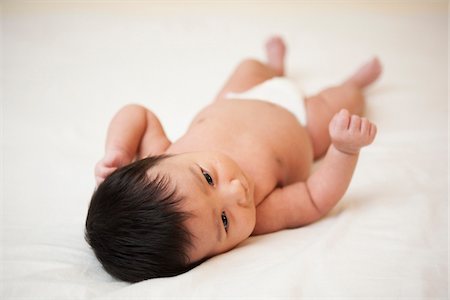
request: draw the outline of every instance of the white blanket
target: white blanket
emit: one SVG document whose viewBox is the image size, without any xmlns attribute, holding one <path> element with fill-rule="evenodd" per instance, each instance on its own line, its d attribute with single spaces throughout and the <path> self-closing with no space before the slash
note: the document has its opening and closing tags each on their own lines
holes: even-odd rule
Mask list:
<svg viewBox="0 0 450 300">
<path fill-rule="evenodd" d="M 2 48 L 2 181 L 1 242 L 2 254 L 0 299 L 144 299 L 175 298 L 218 299 L 230 297 L 248 298 L 319 299 L 446 299 L 448 286 L 448 129 L 447 72 L 448 14 L 446 1 L 403 1 L 392 4 L 365 1 L 361 4 L 348 2 L 306 4 L 287 1 L 212 3 L 208 2 L 159 4 L 155 2 L 59 1 L 6 1 L 1 4 Z M 385 67 L 382 79 L 367 90 L 367 116 L 378 125 L 379 133 L 374 144 L 363 150 L 354 178 L 345 197 L 324 219 L 307 227 L 250 238 L 234 250 L 211 259 L 189 272 L 176 277 L 150 280 L 135 284 L 117 281 L 104 272 L 83 238 L 85 216 L 94 186 L 93 166 L 102 155 L 108 121 L 120 107 L 131 102 L 145 104 L 159 115 L 171 140 L 179 138 L 196 112 L 213 98 L 237 63 L 244 57 L 264 58 L 263 43 L 273 32 L 282 35 L 288 43 L 287 72 L 310 95 L 343 79 L 373 55 L 377 55 Z"/>
</svg>

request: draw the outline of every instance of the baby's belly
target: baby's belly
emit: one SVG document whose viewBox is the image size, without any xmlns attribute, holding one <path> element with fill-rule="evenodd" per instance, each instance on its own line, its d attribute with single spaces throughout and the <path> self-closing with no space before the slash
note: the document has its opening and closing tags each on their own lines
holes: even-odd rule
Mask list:
<svg viewBox="0 0 450 300">
<path fill-rule="evenodd" d="M 262 169 L 270 170 L 277 177 L 278 185 L 284 185 L 301 180 L 305 180 L 309 174 L 313 159 L 312 145 L 307 131 L 299 122 L 296 117 L 285 109 L 266 102 L 243 100 L 226 100 L 210 106 L 200 113 L 193 121 L 190 130 L 214 141 L 217 147 L 226 149 L 235 156 L 240 156 L 250 161 L 256 160 Z"/>
</svg>

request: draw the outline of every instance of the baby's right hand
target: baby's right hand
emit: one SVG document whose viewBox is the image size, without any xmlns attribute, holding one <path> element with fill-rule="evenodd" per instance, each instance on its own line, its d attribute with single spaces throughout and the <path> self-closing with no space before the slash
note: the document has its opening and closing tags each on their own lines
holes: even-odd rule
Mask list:
<svg viewBox="0 0 450 300">
<path fill-rule="evenodd" d="M 332 143 L 336 149 L 344 153 L 351 154 L 357 154 L 361 148 L 372 143 L 376 135 L 377 130 L 375 125 L 365 118 L 362 118 L 356 115 L 351 115 L 347 110 L 343 109 L 334 116 L 329 125 L 329 131 Z"/>
<path fill-rule="evenodd" d="M 95 169 L 95 177 L 97 186 L 104 181 L 107 176 L 108 176 L 117 169 L 121 167 L 126 165 L 131 162 L 131 160 L 126 152 L 119 150 L 108 150 L 104 157 L 96 164 Z"/>
</svg>

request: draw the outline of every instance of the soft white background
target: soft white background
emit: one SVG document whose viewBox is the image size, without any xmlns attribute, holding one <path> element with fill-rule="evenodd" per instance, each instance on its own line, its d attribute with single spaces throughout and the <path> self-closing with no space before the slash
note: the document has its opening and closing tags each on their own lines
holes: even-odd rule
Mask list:
<svg viewBox="0 0 450 300">
<path fill-rule="evenodd" d="M 447 299 L 448 284 L 448 5 L 446 1 L 274 1 L 249 1 L 170 1 L 1 1 L 1 130 L 2 134 L 1 189 L 1 246 L 2 254 L 0 299 L 147 299 L 184 297 L 210 299 L 232 297 L 248 298 L 319 299 Z M 93 166 L 102 157 L 105 134 L 109 120 L 120 107 L 131 102 L 144 104 L 159 115 L 171 140 L 179 137 L 197 111 L 212 99 L 236 64 L 244 57 L 264 59 L 263 42 L 273 33 L 281 34 L 288 44 L 287 71 L 308 95 L 340 81 L 373 55 L 377 55 L 385 66 L 382 78 L 367 91 L 367 114 L 378 126 L 379 134 L 375 143 L 363 151 L 354 179 L 346 196 L 326 218 L 308 227 L 252 238 L 233 251 L 214 258 L 195 269 L 178 277 L 146 281 L 133 285 L 114 280 L 104 272 L 83 239 L 84 222 L 89 201 L 94 188 Z"/>
</svg>

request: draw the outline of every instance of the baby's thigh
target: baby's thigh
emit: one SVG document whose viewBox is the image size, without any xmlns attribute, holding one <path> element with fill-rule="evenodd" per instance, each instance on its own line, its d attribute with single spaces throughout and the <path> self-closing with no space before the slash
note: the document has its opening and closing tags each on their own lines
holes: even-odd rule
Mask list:
<svg viewBox="0 0 450 300">
<path fill-rule="evenodd" d="M 276 73 L 269 67 L 263 63 L 253 59 L 246 59 L 239 64 L 222 89 L 216 99 L 217 100 L 223 99 L 228 92 L 240 93 L 246 91 L 251 88 L 263 82 L 276 76 Z"/>
</svg>

